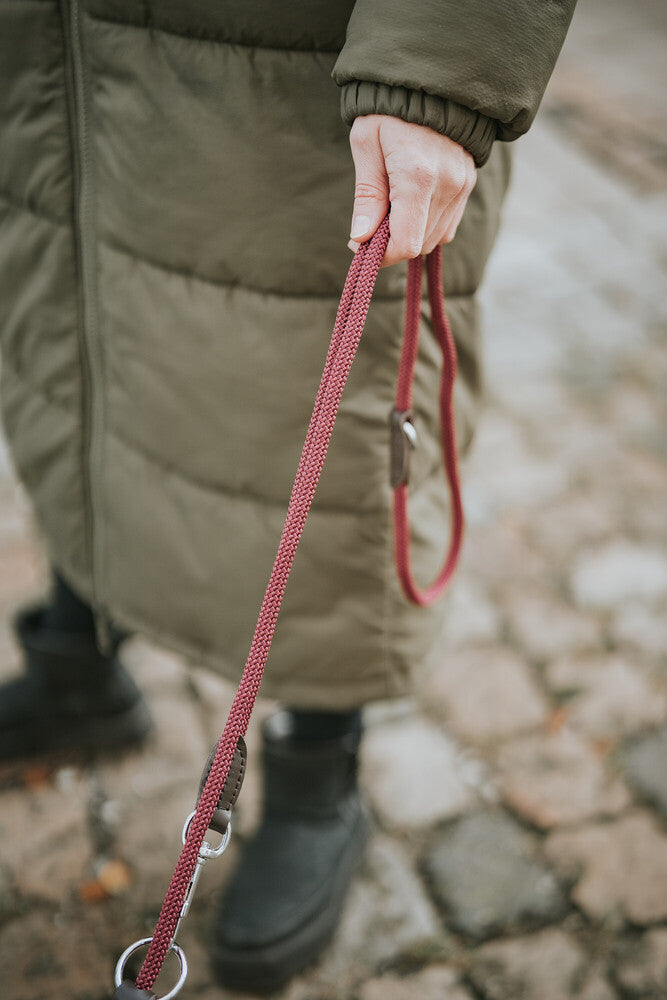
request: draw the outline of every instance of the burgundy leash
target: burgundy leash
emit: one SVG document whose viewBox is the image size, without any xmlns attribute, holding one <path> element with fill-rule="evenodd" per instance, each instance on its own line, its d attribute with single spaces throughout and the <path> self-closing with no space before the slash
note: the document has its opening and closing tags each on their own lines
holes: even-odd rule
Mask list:
<svg viewBox="0 0 667 1000">
<path fill-rule="evenodd" d="M 418 587 L 412 574 L 410 558 L 410 528 L 407 509 L 408 491 L 408 457 L 392 463 L 395 556 L 398 575 L 406 596 L 414 603 L 426 607 L 442 596 L 456 568 L 462 542 L 464 521 L 457 461 L 453 397 L 457 365 L 456 347 L 445 311 L 441 271 L 441 248 L 437 247 L 427 258 L 427 277 L 432 326 L 443 356 L 439 403 L 443 462 L 450 492 L 451 510 L 451 527 L 449 548 L 440 573 L 432 584 L 423 590 Z M 410 261 L 407 285 L 405 331 L 397 383 L 395 408 L 392 414 L 392 426 L 401 429 L 403 437 L 401 456 L 408 456 L 416 438 L 412 421 L 412 392 L 419 334 L 422 276 L 422 257 Z M 394 441 L 399 440 L 395 430 Z"/>
<path fill-rule="evenodd" d="M 223 830 L 223 839 L 215 849 L 204 838 L 225 798 L 230 809 L 237 798 L 243 773 L 244 758 L 239 770 L 239 759 L 245 752 L 245 736 L 268 656 L 289 574 L 323 467 L 340 401 L 362 334 L 375 282 L 389 239 L 388 215 L 370 241 L 361 245 L 354 256 L 345 283 L 320 384 L 292 490 L 283 530 L 241 680 L 194 812 L 186 819 L 182 848 L 152 937 L 134 943 L 122 954 L 115 969 L 116 1000 L 151 999 L 151 990 L 169 951 L 174 952 L 180 964 L 180 976 L 174 988 L 161 999 L 170 1000 L 180 992 L 188 971 L 185 956 L 174 940 L 180 922 L 186 915 L 205 860 L 222 855 L 231 834 L 229 819 L 216 829 Z M 433 326 L 443 352 L 443 372 L 440 399 L 444 461 L 452 502 L 452 531 L 448 556 L 437 580 L 424 591 L 419 590 L 411 575 L 407 494 L 410 452 L 416 438 L 410 408 L 419 329 L 422 267 L 421 257 L 409 263 L 405 336 L 397 386 L 396 406 L 392 414 L 392 482 L 394 493 L 396 563 L 401 582 L 408 598 L 419 605 L 431 604 L 443 591 L 453 573 L 460 549 L 463 521 L 456 457 L 452 396 L 456 367 L 456 347 L 445 315 L 441 278 L 441 255 L 439 246 L 428 258 L 427 274 Z M 148 951 L 135 984 L 124 978 L 124 966 L 131 955 L 148 944 Z M 230 796 L 228 778 L 234 760 L 234 791 Z"/>
</svg>

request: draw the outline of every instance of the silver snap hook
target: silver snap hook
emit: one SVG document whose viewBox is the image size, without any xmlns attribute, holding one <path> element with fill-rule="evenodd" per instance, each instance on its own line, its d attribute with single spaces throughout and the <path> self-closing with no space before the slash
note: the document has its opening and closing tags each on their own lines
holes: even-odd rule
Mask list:
<svg viewBox="0 0 667 1000">
<path fill-rule="evenodd" d="M 219 844 L 214 847 L 208 841 L 204 840 L 200 848 L 199 853 L 200 858 L 209 859 L 220 857 L 226 849 L 230 841 L 232 829 L 230 821 L 227 825 L 226 829 Z M 184 824 L 182 834 L 182 842 L 184 845 L 193 819 L 196 814 L 196 811 L 192 811 L 187 817 Z"/>
</svg>

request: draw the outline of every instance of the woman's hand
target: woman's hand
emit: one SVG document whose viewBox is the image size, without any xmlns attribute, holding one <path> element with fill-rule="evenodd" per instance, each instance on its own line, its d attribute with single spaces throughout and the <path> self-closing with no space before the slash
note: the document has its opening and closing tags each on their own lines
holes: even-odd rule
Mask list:
<svg viewBox="0 0 667 1000">
<path fill-rule="evenodd" d="M 389 242 L 383 262 L 386 266 L 430 252 L 439 244 L 453 239 L 476 180 L 476 170 L 472 156 L 456 142 L 427 127 L 408 123 L 396 117 L 384 115 L 369 115 L 356 118 L 351 129 L 350 142 L 356 173 L 355 199 L 349 247 L 353 250 L 375 232 L 391 205 Z"/>
</svg>

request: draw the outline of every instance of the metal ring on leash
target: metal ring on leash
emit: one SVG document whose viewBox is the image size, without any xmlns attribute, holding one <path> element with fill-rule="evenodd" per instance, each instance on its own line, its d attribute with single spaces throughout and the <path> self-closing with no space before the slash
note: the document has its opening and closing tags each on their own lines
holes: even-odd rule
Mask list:
<svg viewBox="0 0 667 1000">
<path fill-rule="evenodd" d="M 208 859 L 217 858 L 221 856 L 228 846 L 232 831 L 231 820 L 227 826 L 225 832 L 219 845 L 215 847 L 204 841 L 199 851 L 199 856 Z M 197 811 L 193 811 L 187 817 L 183 826 L 182 839 L 183 845 L 185 843 L 191 823 Z"/>
<path fill-rule="evenodd" d="M 180 965 L 180 974 L 177 982 L 173 988 L 159 1000 L 173 1000 L 180 992 L 187 978 L 188 972 L 188 964 L 184 951 L 172 941 L 169 950 L 175 953 Z M 115 968 L 114 981 L 117 988 L 122 985 L 124 968 L 129 958 L 142 947 L 150 944 L 154 938 L 149 937 L 139 940 L 128 946 L 119 958 Z"/>
</svg>

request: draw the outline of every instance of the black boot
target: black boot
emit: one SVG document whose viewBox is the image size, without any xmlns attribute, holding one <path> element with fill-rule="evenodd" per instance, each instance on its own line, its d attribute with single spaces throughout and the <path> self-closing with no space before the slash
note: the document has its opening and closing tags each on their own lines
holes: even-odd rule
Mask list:
<svg viewBox="0 0 667 1000">
<path fill-rule="evenodd" d="M 39 607 L 19 613 L 15 623 L 17 637 L 25 655 L 25 675 L 0 685 L 0 760 L 61 750 L 93 750 L 125 747 L 141 741 L 151 729 L 150 717 L 142 695 L 118 658 L 119 635 L 109 656 L 102 655 L 96 645 L 94 633 L 54 629 L 44 624 L 48 609 Z"/>
<path fill-rule="evenodd" d="M 264 813 L 258 832 L 245 847 L 239 865 L 224 896 L 215 928 L 213 959 L 222 986 L 248 992 L 270 992 L 283 986 L 291 977 L 315 960 L 333 935 L 355 869 L 361 857 L 367 837 L 367 824 L 356 782 L 358 735 L 354 733 L 329 739 L 295 740 L 290 730 L 291 714 L 284 712 L 269 719 L 264 730 Z"/>
</svg>

